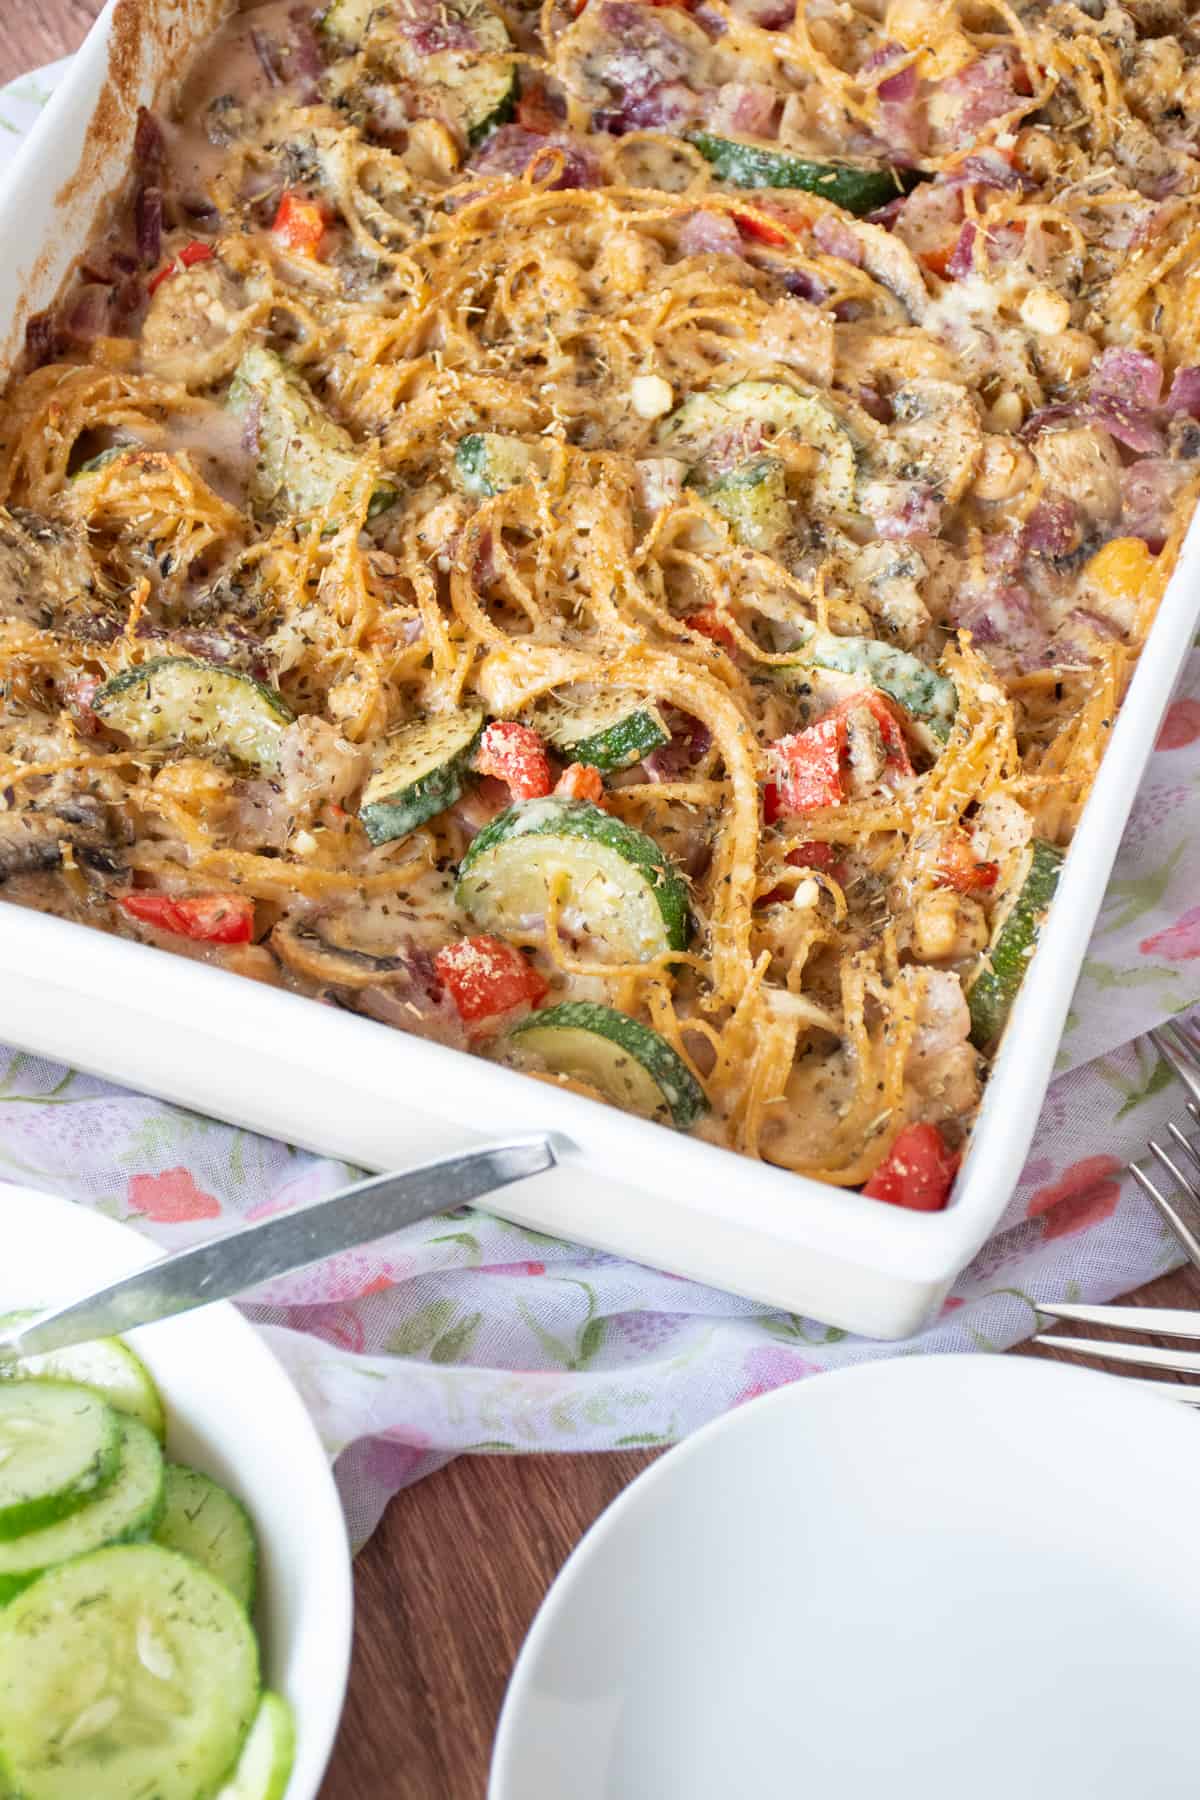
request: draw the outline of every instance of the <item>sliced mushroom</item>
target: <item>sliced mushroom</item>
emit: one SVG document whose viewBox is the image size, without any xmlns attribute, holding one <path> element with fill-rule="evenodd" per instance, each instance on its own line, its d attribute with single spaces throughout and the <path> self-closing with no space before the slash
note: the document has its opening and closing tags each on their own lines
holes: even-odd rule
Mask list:
<svg viewBox="0 0 1200 1800">
<path fill-rule="evenodd" d="M 276 925 L 270 936 L 270 947 L 294 972 L 320 984 L 346 989 L 361 990 L 376 984 L 412 978 L 411 959 L 403 955 L 381 957 L 331 944 L 313 925 L 286 917 Z"/>
<path fill-rule="evenodd" d="M 81 804 L 80 810 L 67 808 L 62 812 L 41 812 L 31 809 L 0 814 L 0 883 L 18 875 L 54 870 L 62 865 L 65 845 L 70 847 L 77 865 L 101 877 L 111 878 L 123 875 L 122 865 L 103 841 L 93 813 Z M 76 818 L 65 816 L 69 810 L 76 810 Z"/>
</svg>

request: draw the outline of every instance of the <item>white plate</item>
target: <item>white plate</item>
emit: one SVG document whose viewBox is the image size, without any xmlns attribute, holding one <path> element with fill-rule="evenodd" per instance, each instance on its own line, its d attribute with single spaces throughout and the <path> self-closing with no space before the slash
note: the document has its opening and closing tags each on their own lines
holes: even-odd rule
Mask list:
<svg viewBox="0 0 1200 1800">
<path fill-rule="evenodd" d="M 168 1415 L 168 1450 L 172 1456 L 203 1468 L 242 1497 L 254 1520 L 261 1545 L 259 1614 L 266 1683 L 286 1694 L 297 1717 L 297 1757 L 285 1800 L 316 1800 L 339 1721 L 348 1671 L 352 1629 L 352 1585 L 344 1518 L 328 1462 L 310 1417 L 285 1373 L 253 1329 L 227 1304 L 218 1304 L 127 1335 L 162 1389 Z M 0 1184 L 0 1312 L 68 1298 L 153 1260 L 157 1249 L 133 1230 L 51 1195 Z"/>
<path fill-rule="evenodd" d="M 490 1792 L 493 1800 L 740 1800 L 767 1795 L 833 1800 L 997 1800 L 1038 1792 L 1075 1800 L 1195 1800 L 1200 1784 L 1195 1698 L 1200 1643 L 1200 1432 L 1191 1413 L 1096 1373 L 1013 1358 L 944 1357 L 867 1365 L 777 1391 L 706 1428 L 643 1475 L 605 1514 L 571 1558 L 538 1616 L 519 1660 L 500 1722 Z"/>
</svg>

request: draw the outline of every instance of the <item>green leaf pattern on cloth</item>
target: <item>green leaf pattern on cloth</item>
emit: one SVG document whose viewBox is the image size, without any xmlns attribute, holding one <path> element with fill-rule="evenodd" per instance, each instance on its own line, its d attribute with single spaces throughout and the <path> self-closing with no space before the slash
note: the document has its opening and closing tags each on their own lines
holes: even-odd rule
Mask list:
<svg viewBox="0 0 1200 1800">
<path fill-rule="evenodd" d="M 1131 1040 L 1200 998 L 1200 650 L 1193 654 L 1147 772 L 1075 997 L 1059 1063 L 1023 1176 L 993 1236 L 955 1283 L 938 1319 L 906 1344 L 881 1344 L 463 1209 L 259 1291 L 245 1307 L 293 1375 L 336 1462 L 355 1542 L 368 1536 L 390 1494 L 462 1452 L 575 1451 L 668 1444 L 723 1411 L 785 1383 L 885 1355 L 1003 1349 L 1031 1334 L 1038 1299 L 1109 1299 L 1180 1261 L 1176 1247 L 1123 1170 L 1183 1098 L 1152 1052 Z M 249 1221 L 310 1203 L 351 1180 L 358 1172 L 13 1051 L 0 1049 L 0 1173 L 128 1221 L 168 1250 Z M 0 173 L 56 70 L 0 93 Z"/>
</svg>

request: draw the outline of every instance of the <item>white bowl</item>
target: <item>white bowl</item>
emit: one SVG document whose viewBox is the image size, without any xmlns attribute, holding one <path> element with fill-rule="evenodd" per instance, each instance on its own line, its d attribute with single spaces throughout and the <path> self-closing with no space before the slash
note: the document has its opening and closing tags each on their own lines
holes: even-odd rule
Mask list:
<svg viewBox="0 0 1200 1800">
<path fill-rule="evenodd" d="M 173 1458 L 195 1464 L 226 1485 L 246 1503 L 258 1531 L 261 1561 L 257 1621 L 262 1641 L 265 1681 L 289 1699 L 296 1717 L 297 1758 L 285 1800 L 316 1800 L 340 1718 L 348 1672 L 352 1633 L 352 1589 L 350 1555 L 341 1507 L 326 1456 L 308 1413 L 276 1359 L 231 1305 L 220 1303 L 126 1335 L 161 1387 L 168 1416 L 168 1450 Z M 0 1183 L 0 1312 L 67 1299 L 153 1260 L 157 1249 L 135 1231 L 57 1197 Z"/>
<path fill-rule="evenodd" d="M 850 1369 L 782 1389 L 716 1421 L 652 1467 L 604 1515 L 567 1564 L 528 1636 L 500 1717 L 490 1800 L 744 1800 L 750 1796 L 821 1796 L 825 1800 L 1002 1800 L 1037 1792 L 1073 1800 L 1193 1800 L 1200 1791 L 1200 1742 L 1195 1729 L 1195 1679 L 1200 1660 L 1200 1564 L 1195 1553 L 1200 1501 L 1200 1435 L 1189 1409 L 1102 1374 L 1016 1357 L 907 1358 Z"/>
</svg>

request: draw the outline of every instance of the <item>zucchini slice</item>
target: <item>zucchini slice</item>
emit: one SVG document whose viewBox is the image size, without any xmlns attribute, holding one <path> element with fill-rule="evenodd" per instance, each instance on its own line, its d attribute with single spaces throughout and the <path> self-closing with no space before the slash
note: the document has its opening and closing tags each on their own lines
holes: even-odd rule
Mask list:
<svg viewBox="0 0 1200 1800">
<path fill-rule="evenodd" d="M 728 523 L 737 541 L 750 548 L 770 553 L 789 535 L 792 527 L 791 514 L 787 496 L 785 467 L 778 459 L 764 456 L 749 459 L 701 490 L 704 498 Z"/>
<path fill-rule="evenodd" d="M 198 1800 L 214 1795 L 239 1755 L 260 1702 L 258 1646 L 248 1617 L 223 1585 L 187 1559 L 152 1545 L 125 1545 L 79 1557 L 48 1574 L 0 1615 L 0 1774 L 6 1790 L 33 1800 Z"/>
<path fill-rule="evenodd" d="M 279 355 L 261 346 L 252 346 L 242 357 L 229 388 L 227 402 L 232 411 L 244 417 L 256 408 L 258 455 L 251 484 L 251 499 L 257 511 L 264 516 L 280 511 L 286 514 L 304 514 L 326 507 L 341 484 L 352 475 L 361 457 L 349 432 L 324 413 L 307 384 Z M 367 515 L 372 518 L 395 502 L 396 489 L 383 482 L 375 488 Z"/>
<path fill-rule="evenodd" d="M 853 511 L 857 458 L 852 438 L 824 398 L 785 383 L 748 380 L 727 387 L 693 394 L 661 423 L 656 434 L 657 445 L 668 453 L 682 455 L 686 460 L 701 461 L 712 443 L 744 424 L 758 424 L 767 437 L 790 434 L 817 450 L 822 459 L 814 490 L 814 499 L 835 510 Z"/>
<path fill-rule="evenodd" d="M 454 475 L 462 491 L 475 498 L 488 498 L 519 485 L 527 479 L 534 461 L 533 449 L 519 438 L 489 432 L 468 434 L 459 440 L 454 457 Z"/>
<path fill-rule="evenodd" d="M 268 1690 L 263 1692 L 258 1709 L 232 1778 L 221 1788 L 215 1800 L 284 1800 L 295 1757 L 295 1726 L 292 1711 L 287 1701 L 277 1693 Z"/>
<path fill-rule="evenodd" d="M 164 1511 L 153 1536 L 156 1543 L 190 1557 L 228 1587 L 248 1612 L 253 1609 L 257 1579 L 258 1550 L 256 1535 L 246 1508 L 226 1489 L 195 1468 L 167 1462 L 164 1477 Z"/>
<path fill-rule="evenodd" d="M 709 1108 L 705 1093 L 674 1049 L 652 1028 L 609 1006 L 590 1002 L 569 1002 L 532 1014 L 514 1028 L 509 1037 L 523 1049 L 535 1052 L 552 1071 L 586 1082 L 622 1108 L 682 1129 L 689 1129 Z"/>
<path fill-rule="evenodd" d="M 466 710 L 412 722 L 384 742 L 378 762 L 364 789 L 358 815 L 372 843 L 381 844 L 403 836 L 454 804 L 461 797 L 463 777 L 485 717 L 480 709 Z"/>
<path fill-rule="evenodd" d="M 971 1040 L 978 1049 L 990 1048 L 1000 1036 L 1038 942 L 1042 921 L 1056 891 L 1065 853 L 1047 842 L 1035 840 L 1029 851 L 1023 875 L 1014 888 L 1014 898 L 993 931 L 992 942 L 966 995 L 971 1019 Z"/>
<path fill-rule="evenodd" d="M 688 133 L 688 139 L 712 166 L 717 178 L 741 189 L 800 189 L 820 196 L 855 214 L 862 215 L 888 203 L 905 191 L 905 180 L 892 166 L 866 162 L 813 160 L 762 142 L 703 131 Z"/>
<path fill-rule="evenodd" d="M 161 1396 L 143 1361 L 119 1339 L 108 1338 L 23 1357 L 13 1363 L 0 1363 L 0 1382 L 37 1379 L 73 1383 L 96 1392 L 119 1412 L 135 1417 L 161 1441 L 165 1436 L 165 1414 Z M 18 1319 L 33 1317 L 34 1313 L 12 1314 L 0 1324 L 16 1323 Z"/>
<path fill-rule="evenodd" d="M 588 703 L 546 704 L 534 710 L 532 724 L 568 761 L 584 763 L 606 773 L 631 767 L 652 751 L 669 743 L 671 734 L 655 705 L 647 701 L 618 695 Z"/>
<path fill-rule="evenodd" d="M 0 1387 L 0 1539 L 9 1540 L 67 1518 L 99 1494 L 117 1472 L 122 1434 L 116 1413 L 99 1395 L 76 1385 L 18 1380 Z"/>
<path fill-rule="evenodd" d="M 864 677 L 868 683 L 898 703 L 934 739 L 934 749 L 948 740 L 957 709 L 957 691 L 952 681 L 910 653 L 879 640 L 815 631 L 804 645 L 796 669 L 812 666 Z"/>
<path fill-rule="evenodd" d="M 163 657 L 135 666 L 110 679 L 98 691 L 91 706 L 105 726 L 125 734 L 139 747 L 178 747 L 227 756 L 237 762 L 266 771 L 278 764 L 280 737 L 295 715 L 276 691 L 246 674 L 188 657 Z"/>
<path fill-rule="evenodd" d="M 593 940 L 602 960 L 617 962 L 648 961 L 665 952 L 685 948 L 689 926 L 687 889 L 684 879 L 654 839 L 588 803 L 550 796 L 517 804 L 494 819 L 475 837 L 460 866 L 455 899 L 476 924 L 505 936 L 544 914 L 552 889 L 575 926 Z"/>
<path fill-rule="evenodd" d="M 154 1435 L 132 1418 L 120 1420 L 121 1443 L 118 1466 L 111 1480 L 97 1495 L 66 1518 L 0 1544 L 0 1605 L 4 1604 L 56 1564 L 111 1544 L 149 1537 L 155 1528 L 164 1502 L 163 1457 Z"/>
</svg>

